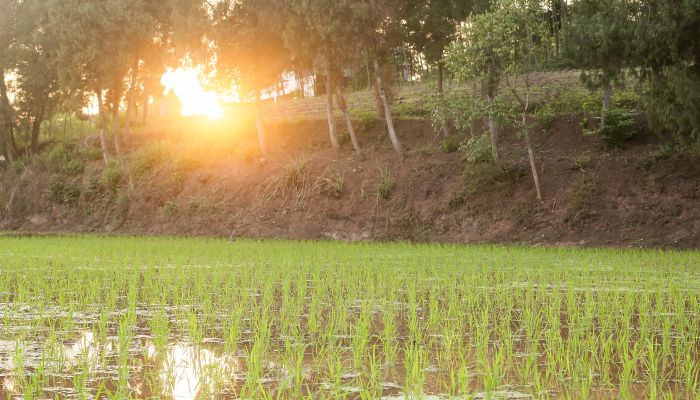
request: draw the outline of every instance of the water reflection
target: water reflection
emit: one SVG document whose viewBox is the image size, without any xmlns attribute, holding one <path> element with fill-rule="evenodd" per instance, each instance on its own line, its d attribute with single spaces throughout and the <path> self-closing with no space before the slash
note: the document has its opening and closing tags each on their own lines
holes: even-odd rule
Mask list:
<svg viewBox="0 0 700 400">
<path fill-rule="evenodd" d="M 234 357 L 226 355 L 218 356 L 210 350 L 196 347 L 189 345 L 179 344 L 168 349 L 162 368 L 161 379 L 166 389 L 165 394 L 175 399 L 190 400 L 201 394 L 212 394 L 222 391 L 222 385 L 229 384 L 231 379 L 240 369 L 239 361 Z"/>
<path fill-rule="evenodd" d="M 79 339 L 71 345 L 66 346 L 64 350 L 64 355 L 67 364 L 66 367 L 74 366 L 80 362 L 83 362 L 92 369 L 97 364 L 98 358 L 98 348 L 95 339 L 95 334 L 91 331 L 83 331 Z"/>
</svg>

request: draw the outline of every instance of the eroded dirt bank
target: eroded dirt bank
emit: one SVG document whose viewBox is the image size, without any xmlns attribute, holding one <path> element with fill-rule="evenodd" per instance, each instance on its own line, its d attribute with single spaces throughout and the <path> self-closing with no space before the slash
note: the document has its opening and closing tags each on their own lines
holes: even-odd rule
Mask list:
<svg viewBox="0 0 700 400">
<path fill-rule="evenodd" d="M 557 120 L 549 130 L 536 132 L 533 138 L 544 192 L 544 203 L 536 200 L 525 149 L 517 135 L 507 131 L 503 145 L 508 165 L 505 171 L 486 164 L 465 164 L 459 151 L 447 152 L 428 120 L 400 120 L 397 129 L 408 150 L 408 159 L 401 164 L 393 154 L 381 123 L 363 123 L 360 139 L 365 151 L 362 157 L 354 155 L 347 140 L 339 156 L 331 152 L 324 122 L 280 122 L 269 127 L 273 153 L 267 160 L 259 161 L 252 132 L 202 134 L 185 124 L 163 125 L 142 133 L 131 141 L 132 152 L 123 160 L 107 168 L 98 161 L 87 161 L 81 171 L 60 174 L 38 163 L 20 170 L 7 167 L 3 174 L 0 201 L 0 230 L 24 232 L 79 232 L 266 237 L 357 240 L 402 240 L 471 243 L 522 243 L 540 245 L 666 247 L 700 247 L 700 161 L 696 156 L 663 152 L 664 140 L 646 132 L 622 149 L 605 149 L 598 138 L 584 134 L 575 115 Z M 87 152 L 92 144 L 87 139 L 79 145 Z"/>
</svg>

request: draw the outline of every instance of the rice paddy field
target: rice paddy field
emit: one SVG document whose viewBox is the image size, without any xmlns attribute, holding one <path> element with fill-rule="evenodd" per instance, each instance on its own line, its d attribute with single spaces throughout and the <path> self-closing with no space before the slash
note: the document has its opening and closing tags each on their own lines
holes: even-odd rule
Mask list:
<svg viewBox="0 0 700 400">
<path fill-rule="evenodd" d="M 392 244 L 155 238 L 86 237 L 0 238 L 0 399 L 23 398 L 304 399 L 569 398 L 573 399 L 700 398 L 700 252 Z"/>
</svg>

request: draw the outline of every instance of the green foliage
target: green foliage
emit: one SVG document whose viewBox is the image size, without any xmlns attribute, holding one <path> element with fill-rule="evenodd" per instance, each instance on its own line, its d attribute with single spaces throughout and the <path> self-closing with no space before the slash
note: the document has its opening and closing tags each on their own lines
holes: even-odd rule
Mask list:
<svg viewBox="0 0 700 400">
<path fill-rule="evenodd" d="M 455 138 L 454 137 L 451 137 L 444 139 L 442 144 L 442 148 L 445 153 L 452 153 L 457 151 L 460 150 L 460 145 L 459 141 Z"/>
<path fill-rule="evenodd" d="M 612 109 L 605 116 L 603 125 L 595 133 L 604 140 L 609 146 L 620 147 L 636 135 L 638 128 L 638 116 L 636 112 L 618 109 Z"/>
<path fill-rule="evenodd" d="M 170 157 L 169 151 L 164 142 L 155 142 L 137 150 L 130 159 L 130 169 L 136 173 L 141 173 L 152 170 L 165 163 Z"/>
<path fill-rule="evenodd" d="M 470 163 L 489 163 L 493 161 L 492 146 L 490 135 L 487 133 L 477 135 L 472 137 L 460 145 L 459 149 L 464 155 L 464 160 Z"/>
<path fill-rule="evenodd" d="M 430 117 L 436 130 L 440 130 L 447 125 L 453 127 L 462 132 L 470 131 L 475 124 L 477 122 L 488 116 L 500 122 L 504 122 L 514 115 L 514 105 L 505 98 L 500 97 L 492 101 L 489 101 L 480 96 L 476 96 L 458 90 L 446 91 L 443 95 L 433 95 L 433 99 L 435 106 L 431 109 Z"/>
<path fill-rule="evenodd" d="M 634 26 L 632 22 L 633 14 L 632 2 L 625 0 L 576 0 L 571 7 L 571 16 L 564 31 L 564 55 L 574 66 L 583 70 L 582 77 L 583 82 L 592 89 L 599 88 L 621 77 L 625 67 L 632 65 L 632 54 L 634 50 Z"/>
<path fill-rule="evenodd" d="M 413 102 L 401 102 L 392 106 L 392 110 L 396 118 L 403 119 L 420 118 L 424 118 L 430 115 L 430 110 L 425 105 Z"/>
<path fill-rule="evenodd" d="M 61 173 L 70 176 L 76 176 L 83 173 L 85 166 L 84 157 L 82 153 L 74 144 L 68 143 L 59 143 L 51 148 L 47 153 L 44 153 L 37 158 L 37 162 L 44 164 L 47 169 Z"/>
<path fill-rule="evenodd" d="M 546 130 L 552 127 L 557 118 L 557 114 L 550 103 L 536 109 L 534 115 L 535 122 L 537 127 L 541 129 Z"/>
<path fill-rule="evenodd" d="M 72 204 L 78 201 L 81 195 L 81 189 L 77 186 L 71 183 L 63 177 L 59 176 L 55 176 L 49 181 L 48 192 L 48 196 L 50 200 L 56 203 Z"/>
<path fill-rule="evenodd" d="M 352 111 L 352 116 L 353 122 L 355 129 L 359 132 L 365 133 L 370 131 L 377 123 L 377 116 L 375 112 L 369 111 L 362 111 L 358 110 L 353 112 Z"/>
<path fill-rule="evenodd" d="M 600 110 L 600 102 L 591 91 L 580 88 L 573 88 L 573 89 L 561 91 L 552 101 L 551 106 L 555 112 L 561 115 L 580 113 L 588 113 L 597 114 Z"/>
<path fill-rule="evenodd" d="M 700 154 L 700 98 L 700 73 L 696 64 L 695 68 L 682 66 L 668 67 L 649 81 L 645 99 L 645 105 L 651 124 L 658 129 L 673 134 L 681 145 L 693 149 L 696 153 Z"/>
<path fill-rule="evenodd" d="M 457 40 L 448 47 L 446 57 L 447 65 L 457 78 L 464 81 L 477 80 L 482 83 L 482 91 L 489 99 L 493 99 L 498 95 L 500 82 L 508 72 L 524 71 L 527 57 L 544 50 L 541 45 L 536 45 L 535 38 L 547 36 L 543 20 L 537 16 L 542 12 L 541 3 L 522 0 L 494 2 L 488 12 L 471 16 L 467 24 L 463 24 L 458 33 Z"/>
<path fill-rule="evenodd" d="M 112 161 L 105 167 L 100 176 L 100 183 L 102 187 L 109 191 L 114 192 L 118 189 L 122 182 L 124 172 L 122 167 L 119 163 Z"/>
<path fill-rule="evenodd" d="M 642 110 L 644 106 L 644 102 L 643 97 L 638 90 L 624 89 L 616 92 L 613 96 L 612 100 L 612 104 L 613 108 L 625 109 L 630 110 Z"/>
<path fill-rule="evenodd" d="M 10 168 L 14 173 L 19 174 L 29 165 L 30 161 L 29 157 L 25 156 L 27 155 L 22 155 L 16 159 L 11 163 Z"/>
</svg>

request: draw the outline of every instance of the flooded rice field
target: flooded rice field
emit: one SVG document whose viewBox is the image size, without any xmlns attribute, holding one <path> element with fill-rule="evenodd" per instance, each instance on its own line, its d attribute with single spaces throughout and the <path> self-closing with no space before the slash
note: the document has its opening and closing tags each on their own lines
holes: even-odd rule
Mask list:
<svg viewBox="0 0 700 400">
<path fill-rule="evenodd" d="M 670 398 L 700 399 L 700 252 L 550 249 L 393 244 L 357 244 L 245 240 L 233 242 L 205 239 L 69 237 L 0 238 L 0 399 L 90 398 L 249 399 L 389 399 Z"/>
</svg>

